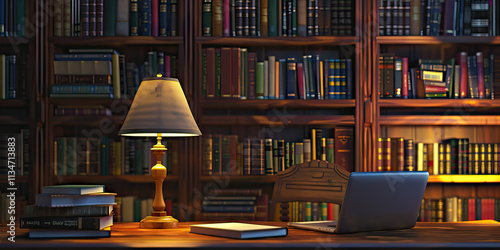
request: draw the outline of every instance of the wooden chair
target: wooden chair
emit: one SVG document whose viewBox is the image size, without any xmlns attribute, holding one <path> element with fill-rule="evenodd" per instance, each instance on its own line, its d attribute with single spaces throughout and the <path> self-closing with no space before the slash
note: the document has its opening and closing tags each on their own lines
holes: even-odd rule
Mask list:
<svg viewBox="0 0 500 250">
<path fill-rule="evenodd" d="M 271 215 L 270 220 L 274 220 L 277 202 L 289 202 L 293 201 L 308 202 L 329 202 L 338 204 L 342 204 L 344 197 L 350 172 L 335 164 L 322 161 L 315 160 L 310 162 L 306 162 L 298 165 L 294 165 L 284 171 L 278 173 L 274 188 L 273 196 L 270 207 L 271 211 Z"/>
</svg>

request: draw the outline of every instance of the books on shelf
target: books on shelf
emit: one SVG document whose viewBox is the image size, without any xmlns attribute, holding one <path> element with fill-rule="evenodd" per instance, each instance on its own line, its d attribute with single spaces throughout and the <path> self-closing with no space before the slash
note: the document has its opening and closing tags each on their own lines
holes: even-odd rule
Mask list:
<svg viewBox="0 0 500 250">
<path fill-rule="evenodd" d="M 332 203 L 308 202 L 297 202 L 282 202 L 277 205 L 277 213 L 275 213 L 275 218 L 273 218 L 274 221 L 291 222 L 311 221 L 328 220 L 338 220 L 340 209 L 340 205 Z"/>
<path fill-rule="evenodd" d="M 268 215 L 269 198 L 267 194 L 262 194 L 261 189 L 257 189 L 225 188 L 226 189 L 215 190 L 211 190 L 201 199 L 201 207 L 202 211 L 201 218 L 203 220 L 236 220 L 259 221 L 267 221 Z"/>
<path fill-rule="evenodd" d="M 379 138 L 378 143 L 378 158 L 376 171 L 428 171 L 430 175 L 453 174 L 500 174 L 500 143 L 470 143 L 468 138 L 452 138 L 437 142 L 431 143 L 413 142 L 413 139 L 395 138 Z"/>
<path fill-rule="evenodd" d="M 455 197 L 448 197 L 437 199 L 424 198 L 422 201 L 422 205 L 420 209 L 418 221 L 429 222 L 455 222 L 481 220 L 500 220 L 500 199 L 484 197 L 483 198 L 477 197 Z"/>
<path fill-rule="evenodd" d="M 102 0 L 55 0 L 53 7 L 53 36 L 58 37 L 91 37 L 114 36 L 179 36 L 178 9 L 178 0 Z"/>
<path fill-rule="evenodd" d="M 379 7 L 379 35 L 382 36 L 481 36 L 499 36 L 498 15 L 500 8 L 498 1 L 479 0 L 477 1 L 471 0 L 409 0 L 397 1 L 381 0 Z"/>
<path fill-rule="evenodd" d="M 324 36 L 353 36 L 355 31 L 354 26 L 355 22 L 354 1 L 306 0 L 291 0 L 275 1 L 271 0 L 249 1 L 204 0 L 201 7 L 202 31 L 202 36 L 214 36 L 235 37 L 246 36 L 269 37 Z"/>
<path fill-rule="evenodd" d="M 69 49 L 69 53 L 61 54 L 55 54 L 53 63 L 54 73 L 54 81 L 50 88 L 52 97 L 70 98 L 74 97 L 95 98 L 133 98 L 142 80 L 147 77 L 156 77 L 158 73 L 165 77 L 177 77 L 177 56 L 158 51 L 149 51 L 147 55 L 147 59 L 144 63 L 125 62 L 125 55 L 121 55 L 116 51 L 112 49 Z M 93 114 L 109 113 L 105 110 L 77 110 L 68 110 L 68 112 L 87 112 Z"/>
<path fill-rule="evenodd" d="M 301 142 L 290 142 L 280 139 L 263 139 L 249 138 L 239 141 L 237 135 L 208 134 L 203 136 L 204 152 L 204 159 L 202 173 L 205 175 L 275 175 L 277 172 L 286 170 L 290 166 L 312 160 L 324 160 L 338 164 L 347 170 L 352 171 L 354 166 L 353 141 L 353 130 L 350 128 L 339 127 L 334 129 L 335 134 L 333 138 L 327 138 L 326 130 L 320 129 L 311 129 L 311 139 L 306 138 Z"/>
<path fill-rule="evenodd" d="M 262 238 L 267 237 L 286 236 L 288 232 L 287 227 L 282 227 L 263 225 L 251 224 L 247 223 L 231 222 L 224 223 L 217 223 L 205 224 L 191 225 L 190 230 L 191 233 L 205 234 L 206 235 L 217 236 L 240 239 Z"/>
<path fill-rule="evenodd" d="M 117 138 L 110 138 L 104 137 L 99 139 L 93 138 L 69 137 L 60 137 L 54 139 L 54 175 L 101 175 L 105 176 L 112 175 L 148 175 L 152 166 L 156 164 L 156 158 L 150 151 L 155 142 L 151 139 L 147 138 L 129 138 L 125 137 Z M 162 163 L 167 169 L 168 175 L 177 175 L 179 167 L 178 155 L 179 151 L 179 142 L 175 140 L 169 140 L 165 142 L 169 149 L 162 159 Z"/>
<path fill-rule="evenodd" d="M 0 99 L 17 99 L 22 97 L 26 97 L 26 91 L 27 87 L 25 78 L 15 77 L 20 75 L 16 65 L 18 65 L 17 59 L 17 55 L 10 55 L 0 54 Z"/>
<path fill-rule="evenodd" d="M 26 36 L 26 23 L 28 19 L 29 15 L 30 5 L 35 3 L 27 0 L 15 0 L 17 1 L 9 0 L 2 0 L 0 3 L 0 37 L 11 37 Z"/>
<path fill-rule="evenodd" d="M 274 56 L 268 56 L 268 58 L 259 58 L 255 52 L 250 52 L 245 48 L 235 48 L 224 47 L 220 48 L 202 48 L 202 96 L 208 98 L 268 99 L 352 99 L 354 82 L 352 59 L 336 58 L 322 58 L 318 55 L 305 55 L 300 58 L 291 57 L 281 58 Z"/>
<path fill-rule="evenodd" d="M 0 133 L 0 159 L 5 163 L 5 167 L 0 170 L 0 175 L 21 176 L 29 176 L 30 172 L 30 140 L 30 136 L 29 129 L 23 129 L 16 129 L 10 133 L 6 131 Z M 9 153 L 15 153 L 15 159 L 9 159 Z"/>
<path fill-rule="evenodd" d="M 424 59 L 420 59 L 416 62 L 409 64 L 407 57 L 398 57 L 391 54 L 381 54 L 379 58 L 379 77 L 378 81 L 380 98 L 400 98 L 409 99 L 424 98 L 428 99 L 441 98 L 469 98 L 494 99 L 498 79 L 495 78 L 495 73 L 499 67 L 493 54 L 485 55 L 481 52 L 477 52 L 472 55 L 468 55 L 467 52 L 458 52 L 455 58 L 451 58 L 444 63 L 440 60 Z"/>
<path fill-rule="evenodd" d="M 115 203 L 115 193 L 104 193 L 104 185 L 60 185 L 58 186 L 46 186 L 42 188 L 42 193 L 36 195 L 36 205 L 26 206 L 23 215 L 20 220 L 20 227 L 30 229 L 29 238 L 56 238 L 79 237 L 110 237 L 109 227 L 113 225 L 113 206 Z"/>
</svg>

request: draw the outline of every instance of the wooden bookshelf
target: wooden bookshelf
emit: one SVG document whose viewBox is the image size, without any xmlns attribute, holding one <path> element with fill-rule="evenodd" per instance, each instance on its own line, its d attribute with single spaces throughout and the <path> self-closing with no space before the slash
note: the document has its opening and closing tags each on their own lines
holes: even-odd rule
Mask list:
<svg viewBox="0 0 500 250">
<path fill-rule="evenodd" d="M 453 44 L 469 44 L 476 45 L 474 44 L 491 45 L 500 45 L 500 37 L 481 37 L 459 36 L 455 37 L 449 36 L 394 36 L 379 36 L 376 38 L 376 42 L 381 45 L 430 45 Z"/>
<path fill-rule="evenodd" d="M 128 36 L 126 37 L 53 37 L 49 38 L 49 42 L 53 43 L 54 45 L 73 46 L 102 46 L 109 47 L 137 45 L 141 46 L 148 45 L 178 45 L 183 44 L 183 37 L 163 37 L 141 36 Z"/>
<path fill-rule="evenodd" d="M 379 120 L 380 125 L 486 125 L 490 126 L 494 125 L 496 126 L 500 125 L 500 116 L 498 115 L 435 115 L 409 115 L 405 116 L 381 116 Z"/>
<path fill-rule="evenodd" d="M 354 108 L 356 103 L 355 99 L 325 100 L 292 100 L 288 99 L 280 100 L 249 100 L 229 99 L 221 101 L 220 99 L 204 99 L 199 101 L 199 104 L 202 109 L 226 109 L 224 110 L 240 109 L 270 110 L 274 108 L 283 108 L 285 107 L 291 109 L 320 109 L 343 108 Z"/>
<path fill-rule="evenodd" d="M 93 184 L 114 183 L 112 184 L 121 183 L 128 183 L 132 184 L 137 183 L 148 183 L 153 185 L 154 181 L 151 176 L 147 175 L 130 175 L 110 176 L 94 175 L 96 176 L 90 175 L 84 175 L 80 176 L 80 175 L 75 176 L 69 175 L 57 176 L 54 182 L 56 184 L 60 184 L 83 183 Z M 167 176 L 163 182 L 178 182 L 179 180 L 178 176 Z"/>
<path fill-rule="evenodd" d="M 234 183 L 250 185 L 253 184 L 273 184 L 276 180 L 276 176 L 272 175 L 265 175 L 261 176 L 255 175 L 243 175 L 239 176 L 239 175 L 235 176 L 223 175 L 214 175 L 210 176 L 201 176 L 200 179 L 203 183 L 212 182 L 217 180 L 221 180 L 225 182 L 228 181 Z"/>
<path fill-rule="evenodd" d="M 280 46 L 300 47 L 305 46 L 324 46 L 347 45 L 354 45 L 360 42 L 360 38 L 353 36 L 340 37 L 332 36 L 310 36 L 308 37 L 197 37 L 196 42 L 200 44 L 207 45 L 241 46 Z"/>
<path fill-rule="evenodd" d="M 500 183 L 500 175 L 430 175 L 428 181 L 428 183 L 439 183 L 443 184 L 448 183 L 487 183 L 496 184 Z"/>
<path fill-rule="evenodd" d="M 200 123 L 207 125 L 261 125 L 265 126 L 284 125 L 299 125 L 297 126 L 311 125 L 315 126 L 328 125 L 332 126 L 335 125 L 354 125 L 354 117 L 352 116 L 319 115 L 303 115 L 299 116 L 291 115 L 286 115 L 282 117 L 272 116 L 265 116 L 254 115 L 250 116 L 200 116 Z"/>
</svg>

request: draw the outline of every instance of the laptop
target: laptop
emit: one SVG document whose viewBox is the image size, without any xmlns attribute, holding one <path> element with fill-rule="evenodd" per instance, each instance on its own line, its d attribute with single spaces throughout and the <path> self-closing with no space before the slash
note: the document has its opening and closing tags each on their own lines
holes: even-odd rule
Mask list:
<svg viewBox="0 0 500 250">
<path fill-rule="evenodd" d="M 428 179 L 428 172 L 424 171 L 409 172 L 405 171 L 395 171 L 393 172 L 354 172 L 350 174 L 338 221 L 291 222 L 287 224 L 297 228 L 313 230 L 331 233 L 349 233 L 369 231 L 404 229 L 415 227 L 416 222 Z"/>
</svg>

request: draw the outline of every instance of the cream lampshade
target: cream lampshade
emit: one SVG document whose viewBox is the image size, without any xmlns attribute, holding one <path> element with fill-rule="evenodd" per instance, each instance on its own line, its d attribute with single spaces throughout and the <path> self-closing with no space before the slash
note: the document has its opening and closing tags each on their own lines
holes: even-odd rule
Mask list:
<svg viewBox="0 0 500 250">
<path fill-rule="evenodd" d="M 195 121 L 178 79 L 170 78 L 154 77 L 156 78 L 145 78 L 141 83 L 125 120 L 118 134 L 124 136 L 149 137 L 157 137 L 158 143 L 151 149 L 157 160 L 157 164 L 151 168 L 151 174 L 155 182 L 156 191 L 153 206 L 153 214 L 141 220 L 140 228 L 173 228 L 177 227 L 178 221 L 171 216 L 166 215 L 162 191 L 162 185 L 166 175 L 166 169 L 161 163 L 161 159 L 166 150 L 165 146 L 161 144 L 161 137 L 183 137 L 200 136 L 201 133 Z"/>
</svg>

